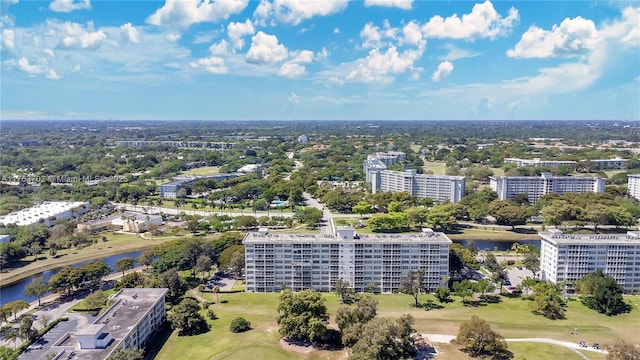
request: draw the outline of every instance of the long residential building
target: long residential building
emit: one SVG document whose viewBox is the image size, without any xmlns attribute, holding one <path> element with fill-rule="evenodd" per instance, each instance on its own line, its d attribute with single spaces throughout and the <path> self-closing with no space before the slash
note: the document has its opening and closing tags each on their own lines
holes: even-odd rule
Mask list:
<svg viewBox="0 0 640 360">
<path fill-rule="evenodd" d="M 628 194 L 629 196 L 634 198 L 640 200 L 640 174 L 632 174 L 628 175 L 628 185 L 627 183 L 628 190 Z"/>
<path fill-rule="evenodd" d="M 109 297 L 112 303 L 107 310 L 90 323 L 83 321 L 78 322 L 75 330 L 60 334 L 59 338 L 52 343 L 51 350 L 58 355 L 55 359 L 105 360 L 118 349 L 144 349 L 147 345 L 151 336 L 160 330 L 166 319 L 165 296 L 168 289 L 164 288 L 124 288 Z M 38 354 L 31 353 L 30 359 L 46 360 L 51 358 L 49 352 Z"/>
<path fill-rule="evenodd" d="M 623 287 L 625 292 L 635 294 L 640 293 L 640 232 L 634 232 L 630 231 L 625 234 L 603 235 L 579 234 L 565 234 L 559 230 L 540 233 L 541 241 L 540 272 L 540 278 L 556 284 L 566 283 L 565 290 L 569 293 L 573 292 L 573 284 L 582 277 L 599 269 L 612 277 Z"/>
<path fill-rule="evenodd" d="M 543 167 L 556 167 L 562 165 L 576 167 L 577 163 L 576 161 L 549 160 L 542 160 L 539 158 L 530 159 L 510 158 L 504 158 L 504 163 L 514 163 L 520 167 L 524 166 Z"/>
<path fill-rule="evenodd" d="M 397 291 L 403 278 L 411 271 L 420 269 L 424 271 L 423 283 L 428 291 L 433 291 L 438 287 L 444 285 L 443 278 L 448 275 L 449 259 L 449 247 L 452 242 L 445 234 L 426 229 L 422 233 L 409 235 L 399 234 L 356 234 L 355 229 L 351 227 L 339 227 L 336 234 L 272 234 L 264 230 L 248 233 L 243 240 L 245 247 L 245 275 L 247 291 L 260 292 L 269 292 L 278 291 L 285 287 L 298 291 L 306 289 L 315 289 L 321 291 L 332 291 L 339 279 L 346 281 L 357 291 L 364 291 L 370 283 L 375 284 L 377 291 L 387 293 Z"/>
<path fill-rule="evenodd" d="M 540 176 L 508 176 L 490 177 L 490 186 L 492 190 L 496 191 L 500 200 L 511 200 L 517 195 L 522 193 L 527 194 L 529 203 L 534 204 L 538 201 L 541 196 L 550 193 L 564 194 L 573 192 L 578 193 L 590 192 L 599 193 L 604 192 L 606 179 L 595 177 L 584 177 L 554 176 L 550 173 L 544 173 Z"/>
<path fill-rule="evenodd" d="M 388 170 L 387 167 L 397 164 L 403 164 L 406 160 L 406 154 L 402 152 L 392 151 L 384 153 L 377 153 L 369 155 L 363 164 L 366 182 L 370 184 L 372 193 L 385 192 L 406 192 L 419 198 L 430 198 L 435 201 L 441 203 L 448 201 L 451 202 L 458 202 L 464 196 L 465 188 L 465 178 L 461 176 L 429 175 L 430 174 L 417 174 L 416 170 L 396 171 Z"/>
<path fill-rule="evenodd" d="M 458 202 L 464 196 L 465 186 L 465 177 L 461 176 L 434 175 L 426 174 L 417 174 L 415 170 L 399 171 L 383 170 L 372 174 L 371 181 L 372 193 L 385 192 L 406 192 L 419 198 L 430 198 L 438 203 L 449 202 Z"/>
</svg>

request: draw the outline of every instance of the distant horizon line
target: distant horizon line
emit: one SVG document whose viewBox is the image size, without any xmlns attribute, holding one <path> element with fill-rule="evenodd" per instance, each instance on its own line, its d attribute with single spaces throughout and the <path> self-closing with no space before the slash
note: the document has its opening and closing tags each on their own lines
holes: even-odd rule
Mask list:
<svg viewBox="0 0 640 360">
<path fill-rule="evenodd" d="M 514 122 L 527 121 L 534 122 L 541 121 L 571 122 L 582 121 L 587 122 L 591 121 L 608 122 L 640 122 L 640 119 L 150 119 L 115 119 L 111 118 L 107 119 L 23 119 L 16 119 L 0 119 L 0 122 L 22 122 L 26 121 L 30 122 L 34 121 L 51 122 L 84 121 L 82 122 L 102 122 L 106 121 L 117 122 L 139 122 L 150 121 L 173 122 L 183 121 L 204 122 L 297 122 L 311 122 L 318 121 L 335 122 L 339 121 L 354 122 L 439 122 L 446 121 L 455 122 L 462 121 L 501 122 L 516 121 Z"/>
</svg>

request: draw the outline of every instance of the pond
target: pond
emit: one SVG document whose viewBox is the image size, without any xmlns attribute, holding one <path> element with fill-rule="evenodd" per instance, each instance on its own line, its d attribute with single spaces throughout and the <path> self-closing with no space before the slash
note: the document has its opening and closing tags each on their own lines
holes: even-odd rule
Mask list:
<svg viewBox="0 0 640 360">
<path fill-rule="evenodd" d="M 30 302 L 37 300 L 37 297 L 28 297 L 23 294 L 25 287 L 36 277 L 43 276 L 46 283 L 53 275 L 59 272 L 61 268 L 55 268 L 29 277 L 1 289 L 0 292 L 0 306 L 15 300 L 23 300 Z M 73 266 L 79 266 L 98 260 L 104 260 L 108 266 L 112 269 L 112 273 L 115 272 L 114 267 L 115 262 L 122 258 L 131 257 L 135 259 L 141 255 L 143 251 L 135 251 L 111 256 L 100 259 L 96 259 L 73 264 Z"/>
</svg>

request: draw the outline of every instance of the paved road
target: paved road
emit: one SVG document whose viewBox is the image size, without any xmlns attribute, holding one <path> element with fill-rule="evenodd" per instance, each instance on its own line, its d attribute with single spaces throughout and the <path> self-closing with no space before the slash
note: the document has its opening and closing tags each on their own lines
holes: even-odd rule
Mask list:
<svg viewBox="0 0 640 360">
<path fill-rule="evenodd" d="M 529 342 L 546 343 L 561 346 L 573 350 L 585 359 L 589 359 L 587 357 L 576 351 L 577 350 L 582 350 L 601 353 L 605 354 L 609 353 L 605 350 L 599 349 L 594 349 L 591 347 L 582 347 L 577 343 L 562 341 L 546 338 L 507 338 L 506 341 L 509 342 Z M 437 334 L 421 334 L 422 337 L 436 343 L 448 343 L 457 337 L 455 335 Z"/>
<path fill-rule="evenodd" d="M 335 233 L 334 228 L 333 219 L 333 215 L 328 208 L 327 208 L 309 194 L 305 192 L 303 195 L 307 206 L 314 207 L 322 211 L 323 215 L 320 228 L 321 234 L 331 235 Z"/>
</svg>

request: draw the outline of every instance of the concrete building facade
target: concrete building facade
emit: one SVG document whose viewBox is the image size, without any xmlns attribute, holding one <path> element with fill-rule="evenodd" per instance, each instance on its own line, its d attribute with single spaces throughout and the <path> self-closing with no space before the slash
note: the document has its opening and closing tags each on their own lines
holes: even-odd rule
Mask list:
<svg viewBox="0 0 640 360">
<path fill-rule="evenodd" d="M 443 284 L 443 277 L 448 275 L 449 259 L 449 247 L 452 242 L 445 234 L 425 229 L 420 234 L 404 235 L 397 234 L 379 235 L 358 235 L 353 227 L 339 227 L 335 235 L 313 234 L 270 234 L 265 231 L 249 232 L 243 240 L 245 247 L 245 275 L 247 291 L 260 292 L 280 291 L 285 286 L 295 291 L 314 289 L 321 291 L 332 291 L 339 279 L 346 281 L 357 291 L 364 291 L 370 282 L 375 284 L 377 291 L 387 293 L 398 290 L 401 281 L 413 270 L 421 269 L 425 271 L 423 280 L 427 290 L 432 291 Z"/>
<path fill-rule="evenodd" d="M 541 241 L 540 270 L 540 278 L 556 284 L 566 282 L 565 290 L 569 293 L 573 292 L 573 284 L 582 277 L 599 269 L 614 278 L 624 289 L 626 293 L 640 293 L 640 232 L 630 232 L 626 234 L 602 235 L 580 234 L 565 234 L 559 230 L 540 233 Z"/>
<path fill-rule="evenodd" d="M 599 193 L 604 192 L 606 179 L 595 177 L 584 177 L 554 176 L 550 173 L 543 173 L 540 177 L 532 176 L 510 176 L 490 177 L 490 186 L 492 190 L 496 191 L 500 200 L 512 200 L 517 194 L 526 193 L 530 204 L 535 204 L 541 196 L 550 193 L 554 193 L 561 194 L 573 192 L 578 193 L 590 192 Z"/>
<path fill-rule="evenodd" d="M 629 196 L 634 198 L 640 200 L 640 174 L 632 174 L 628 175 L 628 185 L 627 183 L 628 190 L 628 194 Z"/>
</svg>

